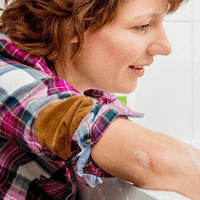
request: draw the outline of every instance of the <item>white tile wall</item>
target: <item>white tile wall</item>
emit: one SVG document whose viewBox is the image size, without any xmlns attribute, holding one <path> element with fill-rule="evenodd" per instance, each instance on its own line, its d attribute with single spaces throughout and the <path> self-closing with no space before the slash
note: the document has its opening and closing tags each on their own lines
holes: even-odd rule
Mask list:
<svg viewBox="0 0 200 200">
<path fill-rule="evenodd" d="M 192 9 L 192 4 L 193 4 L 192 0 L 189 0 L 187 3 L 182 5 L 174 14 L 166 16 L 166 19 L 164 20 L 171 21 L 191 21 L 193 16 L 191 11 Z M 200 1 L 198 0 L 197 0 L 198 2 Z"/>
<path fill-rule="evenodd" d="M 2 9 L 3 5 L 3 0 L 0 0 L 0 6 Z"/>
<path fill-rule="evenodd" d="M 198 0 L 193 0 L 193 17 L 194 21 L 200 21 L 200 1 Z"/>
<path fill-rule="evenodd" d="M 145 75 L 139 82 L 137 90 L 131 94 L 131 106 L 134 110 L 145 113 L 145 118 L 141 120 L 142 119 L 133 120 L 140 124 L 154 130 L 165 133 L 179 139 L 187 140 L 200 139 L 200 11 L 200 0 L 193 0 L 181 7 L 179 11 L 171 16 L 166 17 L 164 24 L 167 34 L 172 46 L 173 50 L 172 54 L 166 57 L 156 57 L 154 64 L 147 69 Z"/>
<path fill-rule="evenodd" d="M 193 56 L 194 56 L 193 59 L 194 66 L 193 71 L 193 91 L 194 89 L 193 96 L 193 104 L 194 102 L 193 109 L 193 116 L 194 122 L 193 120 L 194 134 L 194 138 L 196 139 L 200 139 L 200 21 L 198 22 L 194 22 L 193 25 L 193 49 L 194 47 Z M 199 6 L 200 8 L 200 3 Z"/>
</svg>

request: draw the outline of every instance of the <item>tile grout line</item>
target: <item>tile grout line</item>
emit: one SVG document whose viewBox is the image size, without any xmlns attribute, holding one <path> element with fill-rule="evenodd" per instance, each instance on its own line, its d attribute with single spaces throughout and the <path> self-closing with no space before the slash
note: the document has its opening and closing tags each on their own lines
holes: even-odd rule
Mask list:
<svg viewBox="0 0 200 200">
<path fill-rule="evenodd" d="M 191 116 L 192 114 L 191 119 L 192 126 L 191 129 L 191 139 L 194 140 L 194 16 L 193 11 L 194 5 L 192 0 L 191 5 L 191 100 L 192 98 L 191 105 Z"/>
</svg>

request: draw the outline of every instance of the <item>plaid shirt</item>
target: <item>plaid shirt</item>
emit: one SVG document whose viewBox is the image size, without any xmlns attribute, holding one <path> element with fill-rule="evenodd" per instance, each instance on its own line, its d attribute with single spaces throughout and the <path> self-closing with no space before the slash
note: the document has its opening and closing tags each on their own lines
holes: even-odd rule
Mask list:
<svg viewBox="0 0 200 200">
<path fill-rule="evenodd" d="M 142 114 L 137 113 L 124 106 L 114 95 L 98 90 L 88 90 L 81 94 L 67 82 L 53 75 L 47 66 L 43 57 L 35 57 L 19 49 L 4 35 L 0 33 L 0 199 L 18 200 L 27 199 L 55 199 L 59 200 L 76 198 L 77 183 L 81 181 L 89 186 L 94 187 L 101 182 L 100 176 L 110 176 L 106 172 L 102 171 L 90 158 L 91 147 L 102 135 L 113 120 L 117 117 L 142 117 Z M 40 145 L 35 136 L 34 127 L 34 122 L 39 112 L 44 108 L 55 101 L 67 99 L 75 95 L 84 95 L 93 98 L 93 106 L 87 115 L 80 123 L 72 139 L 72 157 L 66 161 L 62 160 Z"/>
</svg>

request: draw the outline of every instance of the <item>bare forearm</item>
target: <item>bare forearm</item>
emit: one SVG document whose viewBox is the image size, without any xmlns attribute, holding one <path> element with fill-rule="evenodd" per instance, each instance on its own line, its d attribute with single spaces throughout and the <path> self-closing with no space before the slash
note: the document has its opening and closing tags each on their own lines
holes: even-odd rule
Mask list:
<svg viewBox="0 0 200 200">
<path fill-rule="evenodd" d="M 95 162 L 104 170 L 112 175 L 127 181 L 133 182 L 137 186 L 144 188 L 160 190 L 170 190 L 178 192 L 193 199 L 200 199 L 200 177 L 196 165 L 192 160 L 191 155 L 185 145 L 170 137 L 162 134 L 151 131 L 132 122 L 122 119 L 116 119 L 114 123 L 110 125 L 109 129 L 105 133 L 103 137 L 92 147 L 92 156 Z M 200 152 L 195 148 L 195 157 L 200 160 Z M 190 150 L 194 152 L 194 149 Z"/>
<path fill-rule="evenodd" d="M 152 180 L 143 187 L 144 188 L 160 190 L 166 190 L 175 191 L 194 200 L 200 200 L 200 170 L 199 166 L 200 160 L 200 151 L 184 143 L 178 141 L 173 138 L 163 135 L 158 133 L 159 143 L 158 148 L 150 152 L 150 155 L 152 163 L 152 170 L 154 175 Z M 157 137 L 154 134 L 155 139 Z"/>
</svg>

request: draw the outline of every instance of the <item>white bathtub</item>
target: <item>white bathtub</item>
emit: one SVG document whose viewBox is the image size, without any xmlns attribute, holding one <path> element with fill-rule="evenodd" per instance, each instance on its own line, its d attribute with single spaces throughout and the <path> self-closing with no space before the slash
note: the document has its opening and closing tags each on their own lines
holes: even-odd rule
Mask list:
<svg viewBox="0 0 200 200">
<path fill-rule="evenodd" d="M 82 185 L 79 185 L 79 190 L 80 198 L 78 199 L 85 200 L 188 200 L 190 199 L 177 193 L 172 191 L 160 191 L 141 189 L 133 186 L 133 185 L 115 178 L 105 179 L 104 177 L 103 182 L 103 183 L 95 188 L 89 188 Z M 184 141 L 193 146 L 199 149 L 200 149 L 200 141 Z"/>
</svg>

